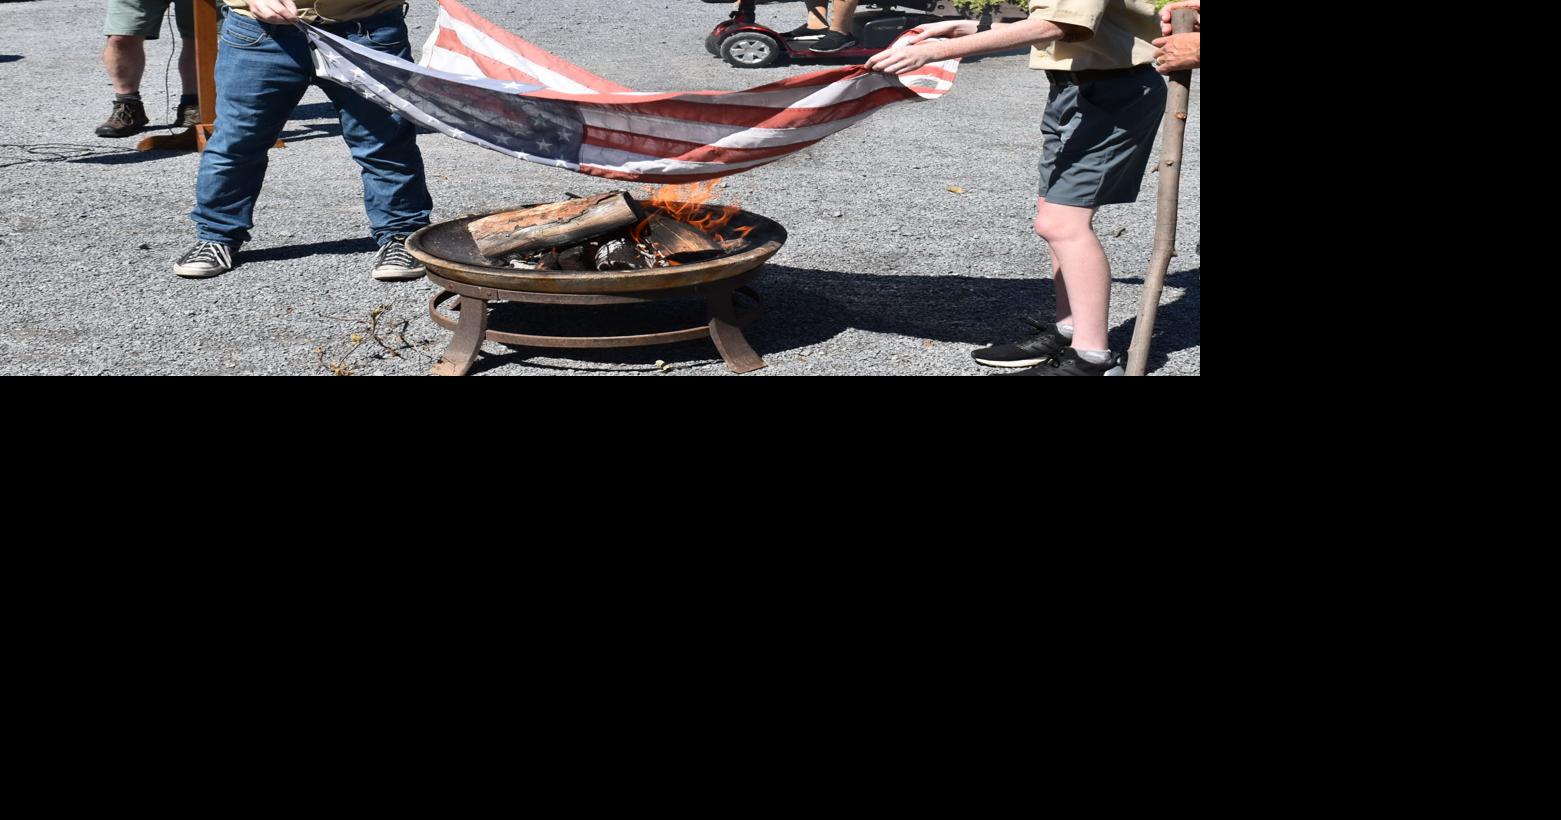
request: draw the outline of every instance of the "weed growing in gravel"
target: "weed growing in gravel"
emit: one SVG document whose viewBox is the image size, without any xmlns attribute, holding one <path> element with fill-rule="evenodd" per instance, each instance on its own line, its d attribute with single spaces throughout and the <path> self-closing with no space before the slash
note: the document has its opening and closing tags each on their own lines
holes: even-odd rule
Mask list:
<svg viewBox="0 0 1561 820">
<path fill-rule="evenodd" d="M 314 350 L 320 367 L 333 375 L 350 376 L 355 374 L 349 362 L 355 353 L 371 340 L 378 348 L 370 357 L 377 359 L 401 359 L 403 351 L 425 352 L 429 344 L 428 340 L 416 343 L 408 340 L 405 335 L 410 321 L 405 319 L 387 329 L 381 327 L 381 321 L 393 308 L 388 304 L 382 304 L 369 312 L 367 319 L 331 316 L 324 317 L 358 325 L 362 330 L 350 334 L 348 339 L 352 347 L 336 361 L 327 362 L 328 347 L 322 345 Z M 385 340 L 388 334 L 390 341 Z"/>
</svg>

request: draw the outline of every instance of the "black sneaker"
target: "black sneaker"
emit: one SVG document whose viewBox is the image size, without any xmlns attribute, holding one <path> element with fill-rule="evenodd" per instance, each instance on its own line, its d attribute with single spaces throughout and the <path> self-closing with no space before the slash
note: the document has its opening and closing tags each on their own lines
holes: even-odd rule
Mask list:
<svg viewBox="0 0 1561 820">
<path fill-rule="evenodd" d="M 1080 359 L 1074 349 L 1068 347 L 1061 355 L 1037 367 L 1012 373 L 996 374 L 1000 376 L 1125 376 L 1122 354 L 1117 354 L 1105 363 L 1095 364 Z"/>
<path fill-rule="evenodd" d="M 821 38 L 830 29 L 822 28 L 812 28 L 804 25 L 784 33 L 783 32 L 782 37 L 789 40 L 793 40 L 813 38 Z"/>
<path fill-rule="evenodd" d="M 139 133 L 149 122 L 142 101 L 115 100 L 109 118 L 95 130 L 96 136 L 108 138 L 123 138 Z"/>
<path fill-rule="evenodd" d="M 380 248 L 372 274 L 377 281 L 399 281 L 416 279 L 426 275 L 426 268 L 405 249 L 406 235 L 394 237 Z"/>
<path fill-rule="evenodd" d="M 1070 346 L 1070 339 L 1059 332 L 1054 324 L 1045 321 L 1037 315 L 1022 317 L 1023 321 L 1033 328 L 1024 339 L 1016 343 L 988 347 L 972 351 L 972 357 L 977 363 L 991 367 L 1022 368 L 1034 367 L 1054 359 Z"/>
<path fill-rule="evenodd" d="M 816 53 L 831 53 L 840 51 L 856 45 L 855 39 L 850 35 L 830 30 L 816 41 L 807 42 L 809 49 Z"/>
<path fill-rule="evenodd" d="M 200 111 L 198 103 L 187 103 L 181 102 L 176 110 L 175 127 L 190 128 L 200 124 Z"/>
<path fill-rule="evenodd" d="M 233 254 L 236 246 L 213 242 L 199 241 L 177 261 L 173 271 L 177 276 L 188 278 L 209 278 L 233 269 Z"/>
</svg>

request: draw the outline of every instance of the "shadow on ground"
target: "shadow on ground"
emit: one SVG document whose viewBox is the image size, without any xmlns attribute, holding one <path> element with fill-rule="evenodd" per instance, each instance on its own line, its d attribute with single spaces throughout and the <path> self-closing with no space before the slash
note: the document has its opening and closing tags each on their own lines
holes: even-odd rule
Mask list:
<svg viewBox="0 0 1561 820">
<path fill-rule="evenodd" d="M 746 331 L 751 344 L 763 357 L 781 356 L 818 345 L 853 329 L 972 347 L 1019 338 L 1024 328 L 1016 317 L 1032 311 L 1050 312 L 1054 307 L 1052 284 L 1044 279 L 994 279 L 958 276 L 869 275 L 771 265 L 755 286 L 767 302 L 765 314 Z M 650 333 L 702 325 L 706 320 L 701 301 L 589 308 L 508 303 L 495 305 L 490 326 L 500 330 L 558 336 L 605 336 Z M 473 373 L 511 364 L 550 369 L 635 371 L 656 370 L 655 361 L 663 360 L 681 368 L 719 360 L 711 343 L 701 341 L 651 347 L 598 350 L 554 350 L 512 347 L 504 355 L 483 355 Z M 1185 291 L 1159 310 L 1149 363 L 1150 372 L 1163 367 L 1171 354 L 1201 345 L 1201 303 L 1200 268 L 1171 273 L 1166 285 Z M 1112 348 L 1125 351 L 1129 348 L 1136 319 L 1128 321 L 1110 331 Z M 564 358 L 580 363 L 579 369 L 531 363 L 532 358 Z M 1142 278 L 1118 278 L 1120 283 L 1141 284 Z M 444 333 L 436 344 L 441 348 L 450 338 Z"/>
<path fill-rule="evenodd" d="M 237 260 L 242 264 L 249 264 L 297 259 L 318 256 L 368 254 L 378 251 L 378 246 L 369 238 L 350 239 L 291 245 L 282 245 L 251 250 L 246 247 Z"/>
</svg>

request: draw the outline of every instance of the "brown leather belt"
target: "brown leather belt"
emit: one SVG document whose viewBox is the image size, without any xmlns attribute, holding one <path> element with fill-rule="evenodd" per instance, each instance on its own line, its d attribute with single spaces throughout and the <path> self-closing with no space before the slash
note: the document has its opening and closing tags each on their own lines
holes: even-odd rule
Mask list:
<svg viewBox="0 0 1561 820">
<path fill-rule="evenodd" d="M 1079 84 L 1099 80 L 1127 76 L 1138 73 L 1146 72 L 1153 73 L 1155 69 L 1150 63 L 1129 68 L 1076 71 L 1068 71 L 1046 70 L 1049 81 L 1054 84 Z"/>
</svg>

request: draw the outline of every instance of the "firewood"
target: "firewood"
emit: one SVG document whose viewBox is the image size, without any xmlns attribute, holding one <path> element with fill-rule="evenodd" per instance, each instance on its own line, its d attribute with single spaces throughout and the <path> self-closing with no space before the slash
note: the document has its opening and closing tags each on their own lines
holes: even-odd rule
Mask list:
<svg viewBox="0 0 1561 820">
<path fill-rule="evenodd" d="M 720 244 L 715 238 L 693 226 L 657 213 L 649 218 L 645 234 L 645 239 L 657 245 L 662 253 L 668 256 L 679 254 L 707 252 L 720 249 Z"/>
<path fill-rule="evenodd" d="M 593 197 L 549 204 L 488 216 L 470 223 L 468 229 L 479 251 L 490 258 L 496 258 L 508 253 L 569 245 L 626 228 L 642 220 L 644 216 L 626 192 L 614 192 Z"/>
<path fill-rule="evenodd" d="M 626 238 L 618 238 L 602 244 L 596 254 L 595 259 L 596 268 L 601 271 L 642 269 L 647 266 L 645 259 L 636 243 Z"/>
</svg>

